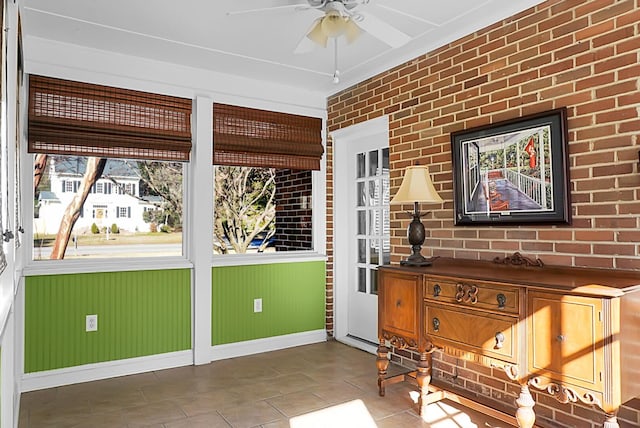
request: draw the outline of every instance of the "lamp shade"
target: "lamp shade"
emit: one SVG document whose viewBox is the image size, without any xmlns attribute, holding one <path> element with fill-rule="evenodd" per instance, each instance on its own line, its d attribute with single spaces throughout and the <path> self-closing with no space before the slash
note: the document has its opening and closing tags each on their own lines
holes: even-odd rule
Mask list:
<svg viewBox="0 0 640 428">
<path fill-rule="evenodd" d="M 427 166 L 419 165 L 407 167 L 399 190 L 390 202 L 393 204 L 420 202 L 427 203 L 438 203 L 444 201 L 437 192 L 431 180 Z"/>
<path fill-rule="evenodd" d="M 330 10 L 332 11 L 328 11 L 322 20 L 321 26 L 323 31 L 326 36 L 331 37 L 337 37 L 341 35 L 346 31 L 348 23 L 348 18 L 342 16 L 340 12 L 335 10 Z"/>
</svg>

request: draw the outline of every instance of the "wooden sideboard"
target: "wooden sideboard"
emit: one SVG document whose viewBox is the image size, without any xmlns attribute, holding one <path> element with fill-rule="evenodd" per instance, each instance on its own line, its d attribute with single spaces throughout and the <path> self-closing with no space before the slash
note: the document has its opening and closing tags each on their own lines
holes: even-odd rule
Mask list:
<svg viewBox="0 0 640 428">
<path fill-rule="evenodd" d="M 640 272 L 549 266 L 544 266 L 540 260 L 530 260 L 517 253 L 510 257 L 487 261 L 437 258 L 430 267 L 381 266 L 379 270 L 379 341 L 377 362 L 379 393 L 384 396 L 386 383 L 398 380 L 387 377 L 389 345 L 399 349 L 407 348 L 418 352 L 420 356 L 414 375 L 420 389 L 421 415 L 430 401 L 428 397 L 431 378 L 430 353 L 437 349 L 456 357 L 491 367 L 501 368 L 520 388 L 515 419 L 520 427 L 531 428 L 535 422 L 534 404 L 530 387 L 549 393 L 561 402 L 580 402 L 597 406 L 605 412 L 605 428 L 618 428 L 616 414 L 621 404 L 640 395 Z"/>
</svg>

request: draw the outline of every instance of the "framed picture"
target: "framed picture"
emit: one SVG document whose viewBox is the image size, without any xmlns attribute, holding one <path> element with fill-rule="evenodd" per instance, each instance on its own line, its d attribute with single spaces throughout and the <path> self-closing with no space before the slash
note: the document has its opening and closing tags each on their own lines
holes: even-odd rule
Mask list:
<svg viewBox="0 0 640 428">
<path fill-rule="evenodd" d="M 538 224 L 542 223 L 569 224 L 571 220 L 570 206 L 566 107 L 517 119 L 457 132 L 451 134 L 453 166 L 453 176 L 455 225 L 490 224 Z"/>
</svg>

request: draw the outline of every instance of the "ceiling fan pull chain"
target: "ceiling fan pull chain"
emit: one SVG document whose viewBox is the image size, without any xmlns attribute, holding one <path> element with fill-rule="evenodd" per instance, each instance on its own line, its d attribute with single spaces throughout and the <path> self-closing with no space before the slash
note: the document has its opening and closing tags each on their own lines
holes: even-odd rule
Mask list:
<svg viewBox="0 0 640 428">
<path fill-rule="evenodd" d="M 340 75 L 338 68 L 338 39 L 336 36 L 334 39 L 334 68 L 333 83 L 338 84 L 339 82 L 339 73 Z"/>
</svg>

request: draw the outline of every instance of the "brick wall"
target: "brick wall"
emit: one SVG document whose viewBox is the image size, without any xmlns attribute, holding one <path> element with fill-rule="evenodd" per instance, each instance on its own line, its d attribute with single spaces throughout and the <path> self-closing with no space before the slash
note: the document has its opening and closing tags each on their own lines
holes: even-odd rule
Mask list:
<svg viewBox="0 0 640 428">
<path fill-rule="evenodd" d="M 286 169 L 287 170 L 277 170 L 275 179 L 277 191 L 276 196 L 276 234 L 274 235 L 276 251 L 309 250 L 313 248 L 311 220 L 312 216 L 312 209 L 311 198 L 312 192 L 311 171 L 298 171 Z"/>
<path fill-rule="evenodd" d="M 383 115 L 389 115 L 392 195 L 398 189 L 403 169 L 417 160 L 430 166 L 436 188 L 446 202 L 424 220 L 429 235 L 422 253 L 469 259 L 491 259 L 518 251 L 529 257 L 537 257 L 549 264 L 640 270 L 640 172 L 638 167 L 640 87 L 640 0 L 575 1 L 549 1 L 426 54 L 330 97 L 328 101 L 328 132 Z M 573 223 L 569 226 L 455 227 L 453 217 L 452 168 L 450 133 L 549 110 L 567 106 L 568 115 L 570 176 Z M 435 376 L 470 390 L 487 392 L 500 402 L 505 394 L 514 397 L 517 391 L 503 376 L 489 369 L 436 354 Z M 538 420 L 542 426 L 572 426 L 583 427 L 598 426 L 603 420 L 601 413 L 581 405 L 560 405 L 544 394 L 536 394 Z M 408 255 L 410 249 L 405 237 L 408 220 L 400 209 L 392 208 L 391 229 L 393 264 Z M 619 417 L 622 426 L 640 426 L 640 400 L 634 400 L 621 410 Z M 328 141 L 328 244 L 332 243 L 332 144 Z M 333 305 L 333 270 L 327 272 L 327 308 Z M 330 312 L 327 322 L 327 329 L 333 330 L 333 317 Z M 333 249 L 328 247 L 329 266 L 333 265 Z M 397 360 L 411 361 L 411 356 L 396 355 Z"/>
</svg>

